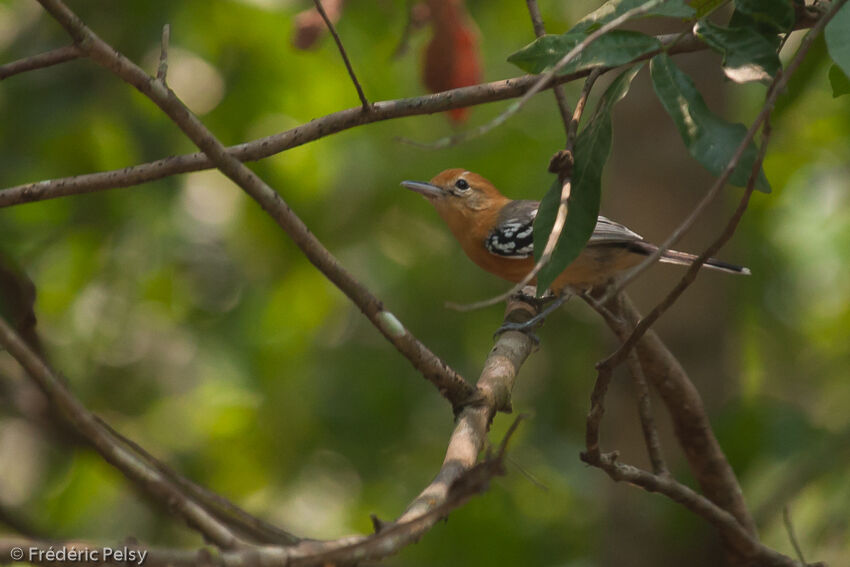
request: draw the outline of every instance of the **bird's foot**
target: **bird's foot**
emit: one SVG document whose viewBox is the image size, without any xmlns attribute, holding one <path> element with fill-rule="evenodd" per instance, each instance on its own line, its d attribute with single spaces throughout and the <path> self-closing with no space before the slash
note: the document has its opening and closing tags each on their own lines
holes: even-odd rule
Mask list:
<svg viewBox="0 0 850 567">
<path fill-rule="evenodd" d="M 522 298 L 535 305 L 541 310 L 538 314 L 524 322 L 505 322 L 494 334 L 494 340 L 507 331 L 516 331 L 524 333 L 536 344 L 540 343 L 539 338 L 532 332 L 537 326 L 542 324 L 548 316 L 572 297 L 572 293 L 565 290 L 562 294 L 557 296 L 553 295 L 545 296 L 541 298 L 531 297 L 523 295 Z M 550 304 L 544 308 L 542 307 L 548 303 Z"/>
</svg>

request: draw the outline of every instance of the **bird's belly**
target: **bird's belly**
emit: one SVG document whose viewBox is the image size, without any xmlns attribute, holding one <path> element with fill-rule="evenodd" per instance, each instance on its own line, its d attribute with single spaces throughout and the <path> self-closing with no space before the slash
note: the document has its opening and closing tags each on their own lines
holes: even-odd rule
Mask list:
<svg viewBox="0 0 850 567">
<path fill-rule="evenodd" d="M 619 272 L 637 265 L 645 257 L 629 251 L 621 246 L 605 245 L 587 246 L 574 261 L 555 279 L 549 289 L 558 294 L 565 286 L 587 288 L 605 283 Z M 481 268 L 502 278 L 515 283 L 521 281 L 534 267 L 534 258 L 513 259 L 492 255 L 475 260 Z M 535 279 L 530 283 L 536 283 Z"/>
</svg>

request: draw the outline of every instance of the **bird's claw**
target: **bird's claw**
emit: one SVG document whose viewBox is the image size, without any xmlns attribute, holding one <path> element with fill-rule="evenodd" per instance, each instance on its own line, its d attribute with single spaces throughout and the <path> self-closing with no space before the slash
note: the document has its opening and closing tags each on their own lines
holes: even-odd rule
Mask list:
<svg viewBox="0 0 850 567">
<path fill-rule="evenodd" d="M 494 341 L 498 339 L 503 333 L 510 331 L 516 331 L 521 332 L 528 336 L 533 341 L 535 345 L 540 345 L 540 338 L 532 331 L 540 321 L 534 321 L 530 320 L 528 321 L 519 323 L 513 322 L 505 322 L 495 332 L 493 336 Z"/>
</svg>

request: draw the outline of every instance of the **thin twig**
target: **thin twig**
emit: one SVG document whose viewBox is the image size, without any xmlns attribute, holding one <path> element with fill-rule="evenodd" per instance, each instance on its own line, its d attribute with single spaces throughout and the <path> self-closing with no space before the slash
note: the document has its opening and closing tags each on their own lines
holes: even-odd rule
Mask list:
<svg viewBox="0 0 850 567">
<path fill-rule="evenodd" d="M 601 301 L 605 303 L 621 291 L 632 281 L 652 265 L 667 251 L 680 240 L 713 201 L 724 187 L 752 141 L 758 129 L 772 110 L 778 96 L 783 92 L 788 81 L 802 62 L 816 37 L 847 0 L 837 0 L 830 9 L 812 28 L 803 40 L 797 53 L 785 70 L 778 73 L 769 88 L 767 99 L 761 111 L 745 135 L 725 170 L 689 215 L 665 241 L 650 255 L 638 265 L 618 280 Z"/>
<path fill-rule="evenodd" d="M 639 359 L 636 353 L 632 350 L 627 359 L 627 363 L 636 389 L 638 411 L 643 435 L 653 473 L 657 475 L 666 476 L 670 474 L 664 459 L 660 440 L 653 415 L 650 393 Z"/>
<path fill-rule="evenodd" d="M 409 98 L 377 102 L 372 105 L 370 112 L 365 113 L 360 106 L 332 113 L 286 131 L 226 148 L 239 161 L 256 161 L 354 127 L 398 118 L 436 113 L 452 109 L 517 98 L 526 93 L 537 80 L 537 76 L 526 75 L 518 77 Z M 0 208 L 26 203 L 117 188 L 130 187 L 180 174 L 210 169 L 215 165 L 202 151 L 165 158 L 119 169 L 23 184 L 0 190 Z M 692 35 L 669 53 L 687 53 L 707 49 L 706 45 Z M 550 86 L 569 82 L 588 76 L 592 70 L 584 70 L 556 77 Z M 665 45 L 674 39 L 674 35 L 658 36 L 659 41 Z M 634 59 L 636 61 L 649 59 L 650 53 Z"/>
<path fill-rule="evenodd" d="M 637 326 L 619 348 L 600 364 L 607 366 L 616 366 L 624 359 L 646 331 L 670 308 L 681 295 L 695 280 L 703 264 L 718 252 L 734 234 L 747 207 L 751 196 L 754 190 L 765 155 L 770 136 L 770 113 L 773 107 L 771 103 L 763 121 L 764 127 L 762 131 L 762 145 L 753 166 L 746 188 L 737 208 L 724 229 L 714 242 L 697 257 L 677 284 L 650 312 Z"/>
<path fill-rule="evenodd" d="M 732 545 L 735 551 L 751 562 L 747 564 L 791 567 L 800 567 L 794 560 L 763 545 L 742 526 L 738 522 L 734 516 L 711 501 L 688 487 L 667 476 L 656 475 L 636 467 L 618 462 L 616 453 L 594 454 L 582 453 L 582 460 L 605 471 L 613 480 L 638 486 L 649 492 L 657 492 L 684 506 L 697 515 L 705 519 L 716 527 Z"/>
<path fill-rule="evenodd" d="M 336 31 L 334 26 L 324 9 L 321 0 L 314 0 L 315 6 L 328 28 L 334 39 L 345 65 L 349 75 L 355 87 L 364 112 L 369 112 L 370 105 L 357 78 L 345 49 L 342 43 L 341 39 Z"/>
<path fill-rule="evenodd" d="M 84 56 L 83 52 L 75 45 L 69 45 L 5 64 L 0 66 L 0 81 L 17 74 L 33 70 L 40 69 L 70 61 Z"/>
<path fill-rule="evenodd" d="M 784 506 L 783 509 L 783 521 L 791 544 L 800 562 L 804 565 L 808 565 L 796 536 L 793 524 L 790 516 L 790 512 L 788 506 Z"/>
<path fill-rule="evenodd" d="M 507 110 L 489 122 L 474 129 L 443 138 L 425 145 L 435 149 L 445 148 L 481 135 L 485 134 L 501 125 L 518 112 L 536 94 L 547 87 L 561 69 L 574 60 L 592 43 L 606 33 L 618 27 L 630 19 L 646 13 L 668 0 L 650 0 L 649 2 L 631 9 L 603 25 L 586 37 L 565 55 L 550 69 L 544 73 L 534 76 L 538 79 L 520 99 L 509 106 Z"/>
<path fill-rule="evenodd" d="M 157 80 L 165 83 L 167 79 L 168 59 L 168 50 L 170 38 L 170 24 L 164 24 L 162 29 L 160 58 L 156 76 Z"/>
<path fill-rule="evenodd" d="M 562 85 L 555 85 L 553 89 L 559 111 L 561 115 L 567 137 L 567 143 L 569 146 L 569 127 L 571 112 L 565 91 Z M 536 0 L 526 0 L 529 13 L 535 34 L 539 38 L 546 34 L 545 26 Z"/>
</svg>

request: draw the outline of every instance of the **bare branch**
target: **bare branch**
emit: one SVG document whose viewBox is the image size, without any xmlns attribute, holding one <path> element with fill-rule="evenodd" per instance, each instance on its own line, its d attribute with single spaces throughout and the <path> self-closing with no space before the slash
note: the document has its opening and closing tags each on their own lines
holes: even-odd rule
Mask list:
<svg viewBox="0 0 850 567">
<path fill-rule="evenodd" d="M 230 154 L 221 143 L 166 85 L 149 77 L 143 70 L 102 40 L 92 31 L 60 0 L 38 0 L 42 5 L 86 51 L 91 59 L 116 74 L 151 100 L 215 163 L 219 169 L 253 198 L 294 241 L 311 263 L 354 302 L 369 320 L 410 362 L 427 379 L 457 408 L 464 404 L 474 392 L 474 388 L 455 371 L 432 352 L 404 327 L 394 314 L 384 309 L 383 303 L 345 269 L 274 190 L 241 162 Z"/>
<path fill-rule="evenodd" d="M 649 389 L 637 355 L 633 350 L 626 359 L 636 389 L 638 410 L 645 443 L 652 468 L 654 474 L 664 476 L 670 473 L 664 460 L 658 432 L 655 426 Z"/>
<path fill-rule="evenodd" d="M 0 343 L 18 362 L 46 394 L 53 404 L 62 411 L 74 426 L 106 460 L 147 493 L 156 501 L 175 511 L 192 527 L 223 549 L 231 549 L 246 546 L 245 542 L 200 506 L 189 498 L 167 478 L 121 445 L 90 411 L 86 409 L 42 360 L 0 316 Z"/>
<path fill-rule="evenodd" d="M 75 45 L 69 45 L 40 54 L 21 59 L 4 65 L 0 65 L 0 81 L 17 74 L 33 70 L 40 69 L 70 61 L 84 56 L 83 52 Z"/>
<path fill-rule="evenodd" d="M 404 117 L 434 113 L 459 108 L 520 97 L 536 82 L 538 76 L 527 75 L 515 78 L 445 91 L 440 93 L 374 103 L 367 114 L 359 107 L 336 112 L 281 133 L 229 147 L 228 152 L 241 161 L 256 161 L 345 130 L 366 124 Z M 25 203 L 116 188 L 129 187 L 179 174 L 214 168 L 213 162 L 201 151 L 161 159 L 120 169 L 24 184 L 0 190 L 0 208 Z M 669 53 L 685 53 L 707 49 L 706 45 L 690 35 L 687 40 L 676 45 Z M 556 77 L 548 87 L 588 76 L 591 71 L 586 70 Z M 664 46 L 673 40 L 674 36 L 658 36 Z M 637 59 L 647 59 L 649 55 Z"/>
<path fill-rule="evenodd" d="M 641 487 L 649 492 L 658 492 L 681 504 L 697 515 L 705 519 L 715 526 L 732 545 L 734 549 L 753 565 L 800 567 L 796 561 L 765 546 L 739 524 L 735 517 L 695 491 L 669 477 L 653 474 L 633 466 L 618 462 L 616 452 L 596 455 L 584 453 L 582 460 L 605 471 L 614 481 L 625 482 Z"/>
<path fill-rule="evenodd" d="M 329 18 L 322 4 L 321 0 L 314 0 L 315 7 L 321 16 L 333 37 L 339 50 L 349 75 L 355 87 L 364 112 L 369 112 L 370 105 L 356 76 L 346 51 L 338 34 L 332 22 Z"/>
<path fill-rule="evenodd" d="M 751 533 L 756 533 L 755 525 L 746 506 L 740 486 L 711 428 L 700 394 L 677 360 L 653 331 L 649 330 L 636 345 L 635 349 L 645 376 L 655 388 L 672 419 L 674 431 L 694 476 L 707 498 L 731 514 Z M 616 336 L 622 341 L 626 339 L 641 319 L 640 314 L 625 294 L 621 293 L 600 310 L 598 302 L 585 298 L 603 317 Z M 600 374 L 612 371 L 613 367 L 598 364 L 597 368 Z"/>
<path fill-rule="evenodd" d="M 162 30 L 160 58 L 156 76 L 157 80 L 165 83 L 167 79 L 168 59 L 168 50 L 170 38 L 170 24 L 164 24 Z"/>
</svg>

